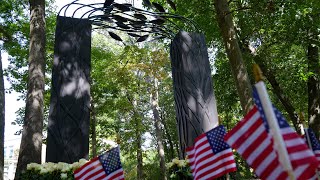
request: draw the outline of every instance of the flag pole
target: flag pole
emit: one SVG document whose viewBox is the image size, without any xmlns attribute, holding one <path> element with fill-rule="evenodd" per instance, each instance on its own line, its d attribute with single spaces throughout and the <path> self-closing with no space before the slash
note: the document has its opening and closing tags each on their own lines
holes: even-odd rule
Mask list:
<svg viewBox="0 0 320 180">
<path fill-rule="evenodd" d="M 306 127 L 304 120 L 304 117 L 302 113 L 300 115 L 301 123 L 302 121 L 301 125 L 304 131 L 304 134 L 306 138 L 307 142 L 308 145 L 311 150 L 313 151 L 313 149 L 312 145 L 308 131 L 308 129 L 304 127 Z M 320 180 L 320 174 L 318 170 L 318 167 L 316 170 L 316 175 L 318 180 Z"/>
<path fill-rule="evenodd" d="M 279 156 L 279 161 L 287 172 L 288 172 L 290 179 L 290 180 L 294 180 L 296 179 L 294 173 L 289 157 L 280 129 L 276 116 L 266 89 L 266 87 L 263 81 L 262 76 L 263 78 L 262 73 L 258 65 L 254 63 L 254 67 L 253 70 L 256 82 L 255 86 L 258 94 L 260 98 L 263 109 L 264 110 L 267 121 L 270 128 L 270 131 L 273 138 L 275 150 L 276 150 Z"/>
</svg>

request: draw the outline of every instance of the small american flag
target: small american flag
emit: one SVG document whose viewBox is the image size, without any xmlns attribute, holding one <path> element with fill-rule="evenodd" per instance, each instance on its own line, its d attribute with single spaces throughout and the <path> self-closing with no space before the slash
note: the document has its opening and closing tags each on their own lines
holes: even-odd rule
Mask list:
<svg viewBox="0 0 320 180">
<path fill-rule="evenodd" d="M 231 149 L 229 145 L 224 142 L 223 138 L 226 132 L 224 127 L 221 125 L 201 135 L 195 139 L 194 147 L 189 147 L 185 150 L 188 156 L 189 163 L 191 167 L 192 173 L 195 180 L 204 180 L 216 178 L 221 176 L 229 172 L 236 171 L 236 166 L 233 154 Z"/>
<path fill-rule="evenodd" d="M 225 139 L 230 146 L 238 151 L 253 169 L 258 176 L 263 179 L 288 179 L 288 174 L 284 169 L 279 161 L 279 157 L 275 149 L 271 134 L 269 133 L 269 129 L 258 94 L 254 91 L 254 96 L 256 105 L 231 131 L 226 134 Z M 317 165 L 317 160 L 311 151 L 310 151 L 305 143 L 299 136 L 288 124 L 280 112 L 274 108 L 274 111 L 277 118 L 281 133 L 283 137 L 294 172 L 295 176 L 298 180 L 302 180 L 310 178 L 314 176 Z"/>
<path fill-rule="evenodd" d="M 318 165 L 318 171 L 320 171 L 320 144 L 315 135 L 313 131 L 309 128 L 307 128 L 305 133 L 309 133 L 308 134 L 310 141 L 312 147 L 311 147 L 317 159 L 319 164 Z M 308 137 L 306 136 L 305 136 L 306 138 Z"/>
<path fill-rule="evenodd" d="M 115 147 L 110 150 L 99 156 L 94 158 L 88 162 L 78 169 L 74 171 L 74 176 L 76 180 L 123 180 L 124 176 L 122 166 L 120 160 L 120 152 L 119 147 Z"/>
</svg>

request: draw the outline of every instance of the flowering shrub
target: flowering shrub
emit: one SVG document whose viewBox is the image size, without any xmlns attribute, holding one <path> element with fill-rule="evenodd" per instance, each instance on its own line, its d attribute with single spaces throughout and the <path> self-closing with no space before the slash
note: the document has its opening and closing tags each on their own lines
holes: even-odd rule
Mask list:
<svg viewBox="0 0 320 180">
<path fill-rule="evenodd" d="M 21 175 L 21 179 L 25 180 L 29 179 L 46 180 L 61 180 L 59 179 L 68 180 L 74 180 L 73 171 L 77 169 L 83 165 L 88 161 L 84 159 L 80 159 L 79 162 L 76 162 L 72 164 L 65 163 L 61 162 L 57 163 L 48 162 L 43 164 L 31 163 L 27 165 L 27 170 Z"/>
<path fill-rule="evenodd" d="M 192 179 L 192 174 L 189 166 L 188 163 L 187 159 L 185 160 L 180 160 L 177 158 L 176 158 L 172 160 L 173 161 L 166 164 L 169 173 L 170 179 Z"/>
</svg>

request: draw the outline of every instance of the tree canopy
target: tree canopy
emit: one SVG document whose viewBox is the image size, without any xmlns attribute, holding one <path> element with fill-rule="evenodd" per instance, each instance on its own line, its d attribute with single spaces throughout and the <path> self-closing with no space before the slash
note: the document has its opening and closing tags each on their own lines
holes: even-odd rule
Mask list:
<svg viewBox="0 0 320 180">
<path fill-rule="evenodd" d="M 167 165 L 179 154 L 179 142 L 177 133 L 170 60 L 168 40 L 142 44 L 133 44 L 131 37 L 125 37 L 126 46 L 111 39 L 106 30 L 94 30 L 92 42 L 91 99 L 91 111 L 95 115 L 91 117 L 91 123 L 96 123 L 91 128 L 91 142 L 90 147 L 94 149 L 91 155 L 104 151 L 120 138 L 121 150 L 126 179 L 150 179 L 160 177 L 160 158 L 157 141 L 161 141 L 164 146 L 164 154 Z M 229 9 L 229 14 L 233 17 L 232 22 L 234 26 L 236 39 L 248 74 L 248 79 L 252 86 L 254 82 L 252 66 L 255 62 L 260 65 L 265 76 L 265 81 L 272 101 L 296 130 L 300 132 L 299 125 L 304 123 L 311 126 L 319 139 L 320 125 L 320 112 L 315 110 L 320 106 L 319 76 L 320 70 L 319 54 L 320 2 L 316 0 L 305 1 L 245 0 L 231 0 L 227 2 Z M 217 99 L 218 112 L 222 123 L 229 130 L 243 117 L 243 113 L 236 85 L 237 81 L 232 74 L 232 67 L 224 45 L 224 41 L 218 21 L 214 0 L 201 0 L 175 1 L 176 12 L 165 0 L 155 0 L 151 2 L 162 4 L 168 12 L 179 14 L 196 22 L 206 38 L 211 65 L 214 91 Z M 28 2 L 22 0 L 2 1 L 0 8 L 0 47 L 10 55 L 9 61 L 10 65 L 5 71 L 5 75 L 9 80 L 14 91 L 21 92 L 24 96 L 18 98 L 25 100 L 27 91 L 28 61 L 30 36 L 29 31 L 29 21 Z M 56 13 L 53 8 L 46 8 L 46 79 L 45 110 L 49 105 L 51 69 L 53 58 L 53 49 Z M 157 136 L 150 98 L 156 90 L 158 94 L 159 129 L 162 133 L 161 139 Z M 234 179 L 245 178 L 251 178 L 255 176 L 240 157 L 236 156 L 238 164 L 238 172 L 231 175 Z M 176 178 L 178 174 L 185 172 L 180 169 L 172 171 L 168 168 L 167 177 Z M 23 113 L 19 113 L 16 120 L 19 124 L 23 123 Z M 53 7 L 53 1 L 46 1 L 47 7 Z M 298 117 L 299 113 L 304 113 L 304 118 Z"/>
</svg>

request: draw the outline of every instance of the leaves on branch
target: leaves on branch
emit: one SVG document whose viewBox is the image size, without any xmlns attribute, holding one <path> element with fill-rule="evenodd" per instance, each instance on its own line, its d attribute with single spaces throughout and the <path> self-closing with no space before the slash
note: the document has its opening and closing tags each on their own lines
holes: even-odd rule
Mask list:
<svg viewBox="0 0 320 180">
<path fill-rule="evenodd" d="M 166 38 L 166 36 L 157 36 L 153 38 L 152 41 L 158 40 Z"/>
<path fill-rule="evenodd" d="M 109 7 L 104 7 L 105 9 L 104 8 L 104 13 L 107 15 L 109 15 L 112 10 L 113 10 L 113 6 L 107 6 Z"/>
<path fill-rule="evenodd" d="M 114 39 L 118 41 L 122 41 L 122 39 L 116 34 L 112 32 L 108 32 L 110 36 Z"/>
<path fill-rule="evenodd" d="M 135 17 L 138 19 L 143 20 L 147 20 L 146 16 L 145 16 L 142 14 L 134 14 L 134 18 Z"/>
<path fill-rule="evenodd" d="M 149 22 L 155 24 L 160 25 L 162 24 L 166 21 L 162 18 L 158 18 L 160 19 L 156 19 Z"/>
<path fill-rule="evenodd" d="M 146 22 L 144 21 L 130 21 L 130 25 L 136 28 L 139 28 L 145 25 Z"/>
<path fill-rule="evenodd" d="M 126 33 L 130 36 L 135 37 L 142 37 L 140 35 L 132 33 Z"/>
<path fill-rule="evenodd" d="M 166 0 L 167 2 L 174 11 L 176 11 L 176 6 L 174 2 L 170 0 Z"/>
<path fill-rule="evenodd" d="M 104 8 L 106 8 L 110 6 L 114 1 L 115 0 L 106 0 L 104 4 Z"/>
<path fill-rule="evenodd" d="M 130 29 L 130 27 L 125 24 L 121 22 L 117 22 L 115 23 L 119 26 L 118 27 L 125 29 Z"/>
<path fill-rule="evenodd" d="M 114 15 L 112 16 L 116 21 L 121 22 L 127 22 L 128 20 L 128 19 L 119 15 Z"/>
<path fill-rule="evenodd" d="M 131 9 L 129 8 L 133 6 L 130 4 L 121 4 L 115 3 L 114 6 L 115 7 L 123 12 L 130 11 Z"/>
<path fill-rule="evenodd" d="M 152 2 L 152 5 L 160 12 L 165 12 L 165 10 L 162 5 L 158 4 L 159 3 Z"/>
<path fill-rule="evenodd" d="M 145 36 L 140 36 L 142 37 L 138 38 L 136 42 L 142 42 L 146 40 L 149 36 L 150 35 L 143 35 Z"/>
<path fill-rule="evenodd" d="M 152 5 L 150 1 L 148 0 L 143 0 L 143 4 L 147 7 L 152 8 Z"/>
</svg>

